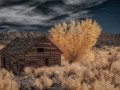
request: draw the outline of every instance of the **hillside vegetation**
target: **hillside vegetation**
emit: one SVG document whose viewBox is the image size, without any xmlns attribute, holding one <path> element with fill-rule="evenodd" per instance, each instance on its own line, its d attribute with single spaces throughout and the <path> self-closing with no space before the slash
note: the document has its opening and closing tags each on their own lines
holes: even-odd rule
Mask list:
<svg viewBox="0 0 120 90">
<path fill-rule="evenodd" d="M 47 33 L 37 32 L 23 32 L 15 31 L 17 32 L 13 32 L 3 33 L 1 31 L 0 36 L 0 44 L 5 45 L 7 45 L 9 42 L 17 37 L 26 38 L 31 38 L 40 37 L 42 35 L 47 35 Z M 104 33 L 102 32 L 99 37 L 98 40 L 97 45 L 102 46 L 106 45 L 109 46 L 120 46 L 120 34 L 116 34 Z"/>
</svg>

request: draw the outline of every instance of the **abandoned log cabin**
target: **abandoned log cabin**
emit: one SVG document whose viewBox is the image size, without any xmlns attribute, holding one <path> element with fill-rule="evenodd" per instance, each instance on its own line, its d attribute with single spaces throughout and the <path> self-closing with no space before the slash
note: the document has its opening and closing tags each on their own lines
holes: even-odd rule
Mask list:
<svg viewBox="0 0 120 90">
<path fill-rule="evenodd" d="M 33 67 L 37 68 L 35 67 L 48 66 L 57 65 L 61 65 L 61 53 L 62 53 L 59 49 L 59 48 L 54 45 L 47 37 L 43 36 L 42 37 L 36 38 L 29 38 L 31 39 L 25 38 L 17 38 L 10 42 L 7 46 L 2 49 L 0 53 L 1 53 L 1 67 L 6 68 L 8 70 L 14 72 L 12 73 L 17 73 L 22 72 L 24 67 Z"/>
</svg>

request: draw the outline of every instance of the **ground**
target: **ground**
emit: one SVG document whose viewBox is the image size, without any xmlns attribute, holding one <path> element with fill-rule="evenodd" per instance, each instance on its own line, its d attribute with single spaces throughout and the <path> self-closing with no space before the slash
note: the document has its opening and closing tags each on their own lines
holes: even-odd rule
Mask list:
<svg viewBox="0 0 120 90">
<path fill-rule="evenodd" d="M 15 81 L 17 83 L 14 83 L 14 87 L 12 87 L 12 90 L 53 90 L 120 90 L 120 72 L 120 47 L 110 47 L 104 46 L 101 48 L 94 48 L 93 50 L 95 54 L 95 58 L 93 62 L 90 64 L 82 63 L 68 64 L 68 62 L 62 60 L 62 65 L 61 67 L 57 66 L 51 67 L 34 68 L 30 67 L 25 68 L 24 74 L 20 76 L 14 76 L 12 75 L 8 72 L 0 70 L 0 85 L 6 86 L 6 82 L 9 87 L 8 89 L 0 89 L 3 90 L 11 90 L 9 89 L 11 86 L 11 82 Z M 3 84 L 2 78 L 3 76 L 5 80 L 4 81 L 5 83 Z M 8 80 L 9 78 L 9 82 Z"/>
</svg>

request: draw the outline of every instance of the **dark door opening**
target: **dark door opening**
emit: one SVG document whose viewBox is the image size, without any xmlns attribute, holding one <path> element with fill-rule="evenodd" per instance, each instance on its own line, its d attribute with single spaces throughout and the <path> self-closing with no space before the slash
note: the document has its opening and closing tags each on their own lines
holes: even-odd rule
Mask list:
<svg viewBox="0 0 120 90">
<path fill-rule="evenodd" d="M 24 65 L 21 64 L 19 67 L 19 71 L 22 72 L 24 71 Z"/>
<path fill-rule="evenodd" d="M 45 65 L 48 66 L 49 66 L 49 58 L 45 58 Z"/>
<path fill-rule="evenodd" d="M 24 60 L 22 58 L 18 64 L 19 64 L 19 71 L 22 72 L 24 71 Z"/>
<path fill-rule="evenodd" d="M 5 68 L 6 68 L 6 59 L 4 58 L 2 58 L 2 67 Z"/>
</svg>

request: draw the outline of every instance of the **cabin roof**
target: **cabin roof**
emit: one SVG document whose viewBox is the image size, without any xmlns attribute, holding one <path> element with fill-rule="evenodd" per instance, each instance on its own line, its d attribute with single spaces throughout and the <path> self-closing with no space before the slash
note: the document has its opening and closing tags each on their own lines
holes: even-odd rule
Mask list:
<svg viewBox="0 0 120 90">
<path fill-rule="evenodd" d="M 48 39 L 46 40 L 49 40 L 54 46 L 55 47 L 62 53 L 62 51 L 55 45 L 45 36 L 41 36 L 43 37 L 31 38 L 20 38 L 18 37 L 13 40 L 5 47 L 1 50 L 1 53 L 6 54 L 24 54 L 25 50 L 26 51 L 32 46 L 38 42 Z"/>
</svg>

